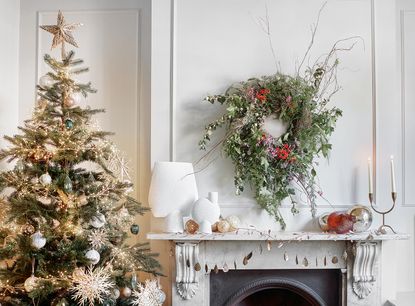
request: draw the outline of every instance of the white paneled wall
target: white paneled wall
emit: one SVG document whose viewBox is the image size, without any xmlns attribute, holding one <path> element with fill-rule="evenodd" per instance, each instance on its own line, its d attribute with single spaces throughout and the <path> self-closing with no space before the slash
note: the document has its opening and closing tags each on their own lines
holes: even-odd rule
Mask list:
<svg viewBox="0 0 415 306">
<path fill-rule="evenodd" d="M 394 154 L 398 180 L 398 204 L 396 209 L 387 219 L 397 230 L 414 234 L 415 205 L 415 163 L 413 159 L 415 148 L 414 99 L 415 63 L 413 56 L 415 49 L 415 1 L 369 0 L 352 1 L 329 0 L 322 14 L 311 59 L 327 51 L 337 39 L 353 36 L 361 38 L 352 51 L 339 54 L 342 68 L 339 72 L 339 81 L 343 89 L 331 101 L 345 112 L 332 138 L 333 148 L 329 163 L 323 161 L 319 169 L 320 182 L 326 196 L 336 209 L 346 208 L 355 203 L 367 203 L 367 156 L 376 160 L 376 203 L 384 209 L 391 204 L 389 157 Z M 220 93 L 231 84 L 251 77 L 274 73 L 276 69 L 267 38 L 258 23 L 258 19 L 265 16 L 265 4 L 268 8 L 272 41 L 282 72 L 292 73 L 296 63 L 305 51 L 310 38 L 310 25 L 314 23 L 323 1 L 317 0 L 310 1 L 200 0 L 153 0 L 152 21 L 153 32 L 152 73 L 152 133 L 158 137 L 152 137 L 152 160 L 197 161 L 203 153 L 198 150 L 197 143 L 203 133 L 203 126 L 223 112 L 223 108 L 202 101 L 205 95 Z M 218 152 L 215 160 L 205 169 L 196 175 L 201 196 L 212 190 L 218 190 L 223 214 L 237 214 L 247 223 L 266 229 L 279 227 L 267 215 L 256 206 L 249 192 L 237 198 L 233 193 L 233 165 Z M 414 291 L 414 245 L 411 241 L 387 243 L 385 247 L 383 283 L 383 299 L 395 299 L 397 292 Z M 291 216 L 287 207 L 284 211 L 289 230 L 318 229 L 305 207 L 298 216 Z M 319 212 L 334 209 L 322 201 Z M 159 229 L 159 220 L 154 219 L 152 225 L 153 230 Z M 208 162 L 196 164 L 196 170 L 202 170 Z M 168 254 L 168 246 L 164 245 L 164 253 Z M 375 226 L 380 221 L 376 217 Z M 156 91 L 162 87 L 162 93 Z M 163 50 L 156 48 L 163 45 Z"/>
<path fill-rule="evenodd" d="M 19 25 L 20 3 L 14 0 L 0 0 L 0 50 L 0 57 L 2 61 L 0 72 L 0 147 L 3 147 L 6 143 L 3 139 L 3 135 L 15 133 L 17 131 L 18 111 L 18 71 L 19 63 L 18 59 L 19 37 L 18 29 Z M 6 167 L 6 164 L 1 164 L 0 167 Z"/>
</svg>

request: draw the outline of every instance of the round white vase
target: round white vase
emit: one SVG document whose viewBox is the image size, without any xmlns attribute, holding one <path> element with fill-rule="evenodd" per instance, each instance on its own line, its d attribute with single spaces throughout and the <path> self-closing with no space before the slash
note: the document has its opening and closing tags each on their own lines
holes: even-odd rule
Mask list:
<svg viewBox="0 0 415 306">
<path fill-rule="evenodd" d="M 205 220 L 213 224 L 220 219 L 220 208 L 218 202 L 218 192 L 209 192 L 209 199 L 201 198 L 194 203 L 192 211 L 192 216 L 194 220 L 200 224 Z"/>
</svg>

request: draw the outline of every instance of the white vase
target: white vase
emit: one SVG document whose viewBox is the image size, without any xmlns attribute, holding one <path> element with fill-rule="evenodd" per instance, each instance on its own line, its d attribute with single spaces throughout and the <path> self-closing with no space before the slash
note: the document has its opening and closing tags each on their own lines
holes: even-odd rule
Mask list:
<svg viewBox="0 0 415 306">
<path fill-rule="evenodd" d="M 183 224 L 183 218 L 181 212 L 178 210 L 176 210 L 167 215 L 165 219 L 164 226 L 164 231 L 168 233 L 181 233 L 184 231 Z"/>
<path fill-rule="evenodd" d="M 219 220 L 220 214 L 220 208 L 218 202 L 218 192 L 209 192 L 209 199 L 201 198 L 194 203 L 192 211 L 192 216 L 195 221 L 199 223 L 199 224 L 205 220 L 210 222 L 212 224 Z"/>
<path fill-rule="evenodd" d="M 156 162 L 153 169 L 148 199 L 154 217 L 165 217 L 176 210 L 180 210 L 183 215 L 188 215 L 194 202 L 198 197 L 196 182 L 193 167 L 191 163 L 177 162 Z"/>
<path fill-rule="evenodd" d="M 212 223 L 206 220 L 203 220 L 200 224 L 200 231 L 201 233 L 210 234 L 212 233 Z"/>
</svg>

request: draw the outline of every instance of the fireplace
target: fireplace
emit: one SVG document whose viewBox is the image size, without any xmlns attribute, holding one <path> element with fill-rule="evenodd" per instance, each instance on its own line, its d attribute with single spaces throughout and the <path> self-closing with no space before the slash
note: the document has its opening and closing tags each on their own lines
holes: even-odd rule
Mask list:
<svg viewBox="0 0 415 306">
<path fill-rule="evenodd" d="M 281 305 L 290 306 L 334 306 L 341 305 L 341 296 L 342 276 L 340 270 L 336 269 L 330 270 L 317 269 L 303 270 L 284 270 L 231 270 L 227 272 L 211 273 L 210 278 L 210 305 L 225 306 L 253 306 L 257 305 L 270 306 L 277 306 Z"/>
<path fill-rule="evenodd" d="M 236 233 L 216 234 L 172 234 L 164 233 L 147 235 L 149 239 L 170 241 L 172 270 L 172 301 L 167 305 L 178 306 L 246 306 L 253 305 L 270 306 L 277 305 L 292 306 L 314 305 L 333 306 L 354 306 L 381 305 L 381 285 L 380 280 L 381 271 L 382 241 L 387 240 L 409 239 L 407 234 L 394 234 L 378 235 L 372 232 L 340 235 L 326 233 L 296 232 L 240 231 Z"/>
</svg>

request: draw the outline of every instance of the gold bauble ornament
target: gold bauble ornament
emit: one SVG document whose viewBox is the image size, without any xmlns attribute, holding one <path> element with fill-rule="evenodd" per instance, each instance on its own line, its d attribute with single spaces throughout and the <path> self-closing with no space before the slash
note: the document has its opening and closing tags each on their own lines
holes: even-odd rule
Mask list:
<svg viewBox="0 0 415 306">
<path fill-rule="evenodd" d="M 60 222 L 58 220 L 54 219 L 51 221 L 51 228 L 54 229 L 58 228 L 60 226 Z"/>
<path fill-rule="evenodd" d="M 38 201 L 44 205 L 47 206 L 51 204 L 52 203 L 52 199 L 48 197 L 42 196 L 37 196 L 36 199 Z"/>
<path fill-rule="evenodd" d="M 225 233 L 230 231 L 231 227 L 228 221 L 224 220 L 220 220 L 222 221 L 219 221 L 217 227 L 218 227 L 218 231 L 222 233 Z"/>
<path fill-rule="evenodd" d="M 88 204 L 88 200 L 86 196 L 87 195 L 82 194 L 84 195 L 80 195 L 77 199 L 78 206 L 83 206 L 87 204 Z"/>
<path fill-rule="evenodd" d="M 25 235 L 31 235 L 35 232 L 35 228 L 34 226 L 30 224 L 27 224 L 22 226 L 22 233 Z"/>
<path fill-rule="evenodd" d="M 199 226 L 197 222 L 191 219 L 185 223 L 185 228 L 186 232 L 190 234 L 194 234 L 199 230 Z"/>
<path fill-rule="evenodd" d="M 84 271 L 83 269 L 78 267 L 79 268 L 75 268 L 72 274 L 72 276 L 75 281 L 77 280 L 84 275 Z"/>
<path fill-rule="evenodd" d="M 218 225 L 219 221 L 218 221 L 213 224 L 212 225 L 212 232 L 218 232 Z"/>
<path fill-rule="evenodd" d="M 25 280 L 24 285 L 25 290 L 29 293 L 36 289 L 37 285 L 37 283 L 39 279 L 33 275 L 31 276 Z"/>
<path fill-rule="evenodd" d="M 125 288 L 121 288 L 121 293 L 122 297 L 127 298 L 131 296 L 132 292 L 130 288 L 128 287 L 123 287 Z"/>
</svg>

